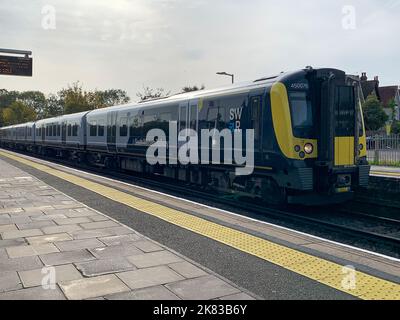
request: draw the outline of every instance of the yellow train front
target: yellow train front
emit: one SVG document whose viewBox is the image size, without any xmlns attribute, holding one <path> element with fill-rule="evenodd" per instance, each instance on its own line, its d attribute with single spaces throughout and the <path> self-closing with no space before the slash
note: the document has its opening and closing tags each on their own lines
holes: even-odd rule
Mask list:
<svg viewBox="0 0 400 320">
<path fill-rule="evenodd" d="M 348 76 L 342 71 L 334 69 L 314 69 L 309 67 L 298 72 L 283 74 L 274 79 L 267 91 L 266 111 L 263 117 L 263 133 L 262 144 L 256 153 L 256 176 L 264 175 L 261 184 L 261 196 L 270 202 L 284 202 L 307 205 L 317 205 L 343 202 L 352 198 L 356 187 L 368 185 L 370 168 L 367 161 L 366 138 L 362 113 L 360 84 L 356 77 Z"/>
</svg>

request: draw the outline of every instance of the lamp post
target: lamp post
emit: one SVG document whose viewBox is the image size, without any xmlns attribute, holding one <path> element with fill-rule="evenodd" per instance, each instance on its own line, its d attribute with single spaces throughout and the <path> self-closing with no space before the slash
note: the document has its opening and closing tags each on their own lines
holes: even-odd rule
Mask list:
<svg viewBox="0 0 400 320">
<path fill-rule="evenodd" d="M 232 80 L 232 84 L 234 84 L 234 74 L 230 74 L 225 72 L 217 72 L 217 76 L 218 75 L 230 76 Z"/>
</svg>

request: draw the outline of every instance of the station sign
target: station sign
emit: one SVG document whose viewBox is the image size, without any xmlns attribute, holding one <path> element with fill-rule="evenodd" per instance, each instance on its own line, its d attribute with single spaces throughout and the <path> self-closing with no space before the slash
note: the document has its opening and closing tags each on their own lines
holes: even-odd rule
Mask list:
<svg viewBox="0 0 400 320">
<path fill-rule="evenodd" d="M 24 57 L 8 56 L 0 55 L 0 75 L 23 76 L 32 77 L 32 71 L 33 59 L 28 57 Z"/>
</svg>

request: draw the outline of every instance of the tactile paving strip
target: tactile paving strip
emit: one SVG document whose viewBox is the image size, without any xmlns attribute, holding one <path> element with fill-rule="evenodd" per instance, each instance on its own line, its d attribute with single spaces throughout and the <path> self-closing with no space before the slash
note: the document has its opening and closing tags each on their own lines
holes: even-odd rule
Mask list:
<svg viewBox="0 0 400 320">
<path fill-rule="evenodd" d="M 89 180 L 51 168 L 5 152 L 0 152 L 4 156 L 89 190 L 114 201 L 121 203 L 137 210 L 157 217 L 168 222 L 252 255 L 326 285 L 359 298 L 370 300 L 400 300 L 400 285 L 359 271 L 355 271 L 354 278 L 354 286 L 342 285 L 346 276 L 343 266 L 269 241 L 192 215 L 146 200 L 131 195 Z"/>
</svg>

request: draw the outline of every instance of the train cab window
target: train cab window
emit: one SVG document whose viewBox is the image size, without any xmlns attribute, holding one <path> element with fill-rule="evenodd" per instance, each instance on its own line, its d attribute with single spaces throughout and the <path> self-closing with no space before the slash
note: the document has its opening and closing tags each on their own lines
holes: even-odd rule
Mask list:
<svg viewBox="0 0 400 320">
<path fill-rule="evenodd" d="M 72 136 L 77 137 L 78 135 L 78 124 L 74 124 L 72 128 Z"/>
<path fill-rule="evenodd" d="M 89 133 L 91 137 L 93 137 L 97 136 L 97 123 L 96 121 L 92 121 L 90 124 L 89 129 Z"/>
<path fill-rule="evenodd" d="M 313 115 L 313 111 L 311 101 L 306 92 L 302 91 L 296 91 L 290 93 L 290 110 L 294 132 L 297 137 L 301 138 L 305 135 L 311 135 L 310 128 L 313 128 L 314 124 Z"/>
<path fill-rule="evenodd" d="M 120 137 L 126 137 L 128 134 L 128 120 L 125 116 L 124 118 L 121 118 L 120 122 L 120 126 L 119 131 Z"/>
<path fill-rule="evenodd" d="M 68 124 L 67 135 L 68 136 L 72 136 L 72 128 L 71 124 Z"/>
<path fill-rule="evenodd" d="M 98 136 L 100 137 L 104 137 L 105 130 L 105 126 L 104 121 L 100 120 L 98 124 Z"/>
</svg>

